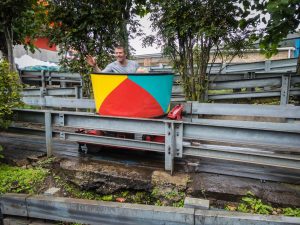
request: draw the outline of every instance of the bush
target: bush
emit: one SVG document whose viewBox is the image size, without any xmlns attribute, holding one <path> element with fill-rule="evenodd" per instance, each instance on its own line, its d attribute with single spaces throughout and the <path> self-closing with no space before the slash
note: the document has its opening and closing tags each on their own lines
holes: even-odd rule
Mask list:
<svg viewBox="0 0 300 225">
<path fill-rule="evenodd" d="M 12 109 L 16 107 L 21 106 L 21 99 L 20 92 L 22 88 L 21 84 L 19 82 L 18 74 L 15 72 L 11 72 L 9 68 L 9 64 L 8 62 L 4 60 L 0 60 L 0 129 L 3 128 L 7 128 L 11 122 L 13 114 L 13 110 Z"/>
</svg>

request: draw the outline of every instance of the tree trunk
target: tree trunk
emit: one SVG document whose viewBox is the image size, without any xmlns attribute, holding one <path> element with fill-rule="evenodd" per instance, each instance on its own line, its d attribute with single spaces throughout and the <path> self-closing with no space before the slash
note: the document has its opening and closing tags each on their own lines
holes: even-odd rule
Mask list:
<svg viewBox="0 0 300 225">
<path fill-rule="evenodd" d="M 4 30 L 5 39 L 7 47 L 7 57 L 8 61 L 10 64 L 10 71 L 15 71 L 15 66 L 13 52 L 13 41 L 11 35 L 11 34 L 8 27 L 5 27 Z"/>
</svg>

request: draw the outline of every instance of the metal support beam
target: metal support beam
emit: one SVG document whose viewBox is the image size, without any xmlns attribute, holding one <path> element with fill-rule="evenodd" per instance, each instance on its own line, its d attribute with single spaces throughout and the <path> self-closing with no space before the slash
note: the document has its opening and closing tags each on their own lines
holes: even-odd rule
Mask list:
<svg viewBox="0 0 300 225">
<path fill-rule="evenodd" d="M 43 69 L 41 72 L 41 85 L 43 89 L 46 88 L 45 72 Z"/>
<path fill-rule="evenodd" d="M 183 152 L 183 123 L 180 123 L 176 122 L 175 125 L 175 141 L 176 153 L 175 157 L 182 158 Z"/>
<path fill-rule="evenodd" d="M 48 81 L 48 85 L 51 86 L 52 84 L 52 77 L 50 71 L 47 72 Z"/>
<path fill-rule="evenodd" d="M 47 156 L 49 157 L 53 155 L 52 142 L 52 124 L 51 113 L 50 111 L 46 111 L 45 114 L 45 132 L 46 144 Z"/>
<path fill-rule="evenodd" d="M 265 72 L 270 72 L 271 70 L 271 61 L 270 60 L 266 60 L 265 63 Z"/>
<path fill-rule="evenodd" d="M 64 116 L 64 114 L 63 113 L 59 113 L 58 118 L 58 125 L 60 126 L 64 126 L 65 124 L 64 119 L 65 121 Z"/>
<path fill-rule="evenodd" d="M 165 170 L 169 170 L 171 173 L 172 175 L 174 168 L 174 158 L 176 150 L 176 145 L 175 134 L 174 123 L 172 122 L 165 122 Z"/>
<path fill-rule="evenodd" d="M 290 85 L 291 75 L 289 74 L 285 74 L 287 75 L 282 75 L 282 81 L 281 90 L 280 105 L 284 105 L 288 104 L 289 100 L 289 93 Z"/>
</svg>

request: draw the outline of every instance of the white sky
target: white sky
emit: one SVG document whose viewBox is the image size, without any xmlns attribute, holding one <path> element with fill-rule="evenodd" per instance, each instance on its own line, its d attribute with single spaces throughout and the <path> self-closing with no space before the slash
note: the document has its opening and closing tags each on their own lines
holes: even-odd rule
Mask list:
<svg viewBox="0 0 300 225">
<path fill-rule="evenodd" d="M 142 48 L 142 37 L 139 37 L 134 39 L 129 40 L 130 44 L 136 51 L 135 50 L 135 55 L 147 54 L 160 53 L 161 53 L 161 49 L 154 45 L 151 47 Z M 143 31 L 146 35 L 153 34 L 153 33 L 150 27 L 151 23 L 149 19 L 150 15 L 151 14 L 149 14 L 142 18 L 138 17 L 138 21 L 139 20 L 142 27 L 141 27 Z M 262 28 L 266 26 L 262 23 L 260 23 L 258 28 Z M 267 21 L 269 19 L 269 15 L 267 15 L 266 17 Z M 253 12 L 255 16 L 258 13 L 254 12 Z M 252 13 L 251 15 L 253 16 Z"/>
<path fill-rule="evenodd" d="M 135 54 L 138 55 L 144 54 L 161 53 L 160 48 L 157 48 L 156 44 L 151 47 L 142 48 L 142 37 L 139 37 L 137 38 L 130 40 L 130 45 L 136 50 Z M 153 33 L 150 27 L 151 21 L 150 23 L 149 16 L 150 15 L 148 15 L 144 17 L 139 19 L 142 26 L 142 29 L 145 34 L 148 35 L 152 33 Z"/>
</svg>

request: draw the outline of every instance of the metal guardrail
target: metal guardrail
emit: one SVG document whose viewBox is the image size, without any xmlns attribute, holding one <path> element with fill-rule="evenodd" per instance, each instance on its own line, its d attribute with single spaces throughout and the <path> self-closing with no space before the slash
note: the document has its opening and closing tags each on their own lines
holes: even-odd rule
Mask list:
<svg viewBox="0 0 300 225">
<path fill-rule="evenodd" d="M 33 110 L 15 110 L 15 115 L 16 121 L 44 124 L 48 155 L 52 155 L 52 137 L 70 141 L 85 143 L 92 143 L 96 144 L 160 152 L 165 154 L 165 170 L 174 171 L 174 158 L 181 158 L 185 156 L 191 156 L 231 161 L 290 169 L 300 172 L 300 127 L 298 122 L 281 123 L 275 122 L 257 122 L 207 119 L 189 118 L 184 121 L 175 121 L 160 119 L 119 118 L 100 116 L 88 113 Z M 292 106 L 269 106 L 247 105 L 238 105 L 224 104 L 217 106 L 219 104 L 203 104 L 193 103 L 186 106 L 186 112 L 194 117 L 197 115 L 204 114 L 206 110 L 212 114 L 219 114 L 240 115 L 261 116 L 277 118 L 300 119 L 300 107 Z M 64 131 L 64 128 L 72 128 L 76 130 L 78 128 L 126 133 L 165 136 L 165 143 L 154 142 L 142 140 L 128 139 L 113 137 L 89 135 Z"/>
<path fill-rule="evenodd" d="M 296 72 L 297 60 L 298 59 L 294 58 L 292 59 L 271 60 L 249 63 L 240 63 L 220 64 L 222 63 L 209 64 L 208 69 L 211 74 L 229 74 L 240 73 L 255 72 L 261 73 L 266 72 L 266 73 L 270 72 L 274 73 L 279 72 Z M 51 72 L 47 71 L 34 71 L 20 70 L 19 72 L 22 82 L 28 84 L 39 84 L 43 87 L 46 87 L 47 85 L 58 84 L 62 87 L 66 87 L 67 83 L 74 83 L 82 86 L 82 79 L 79 73 L 74 73 Z M 156 67 L 151 67 L 150 70 L 154 72 L 163 71 L 170 71 L 173 69 L 170 67 L 166 67 L 162 68 Z"/>
<path fill-rule="evenodd" d="M 296 70 L 297 62 L 297 58 L 289 58 L 291 59 L 271 60 L 261 61 L 249 63 L 230 63 L 226 64 L 226 63 L 222 64 L 220 63 L 208 64 L 208 67 L 207 72 L 209 72 L 213 74 L 217 74 L 222 73 L 220 74 L 234 73 L 255 72 L 284 72 L 288 71 L 295 72 Z M 172 67 L 150 67 L 151 72 L 152 71 L 168 71 L 172 70 Z"/>
<path fill-rule="evenodd" d="M 300 87 L 296 87 L 300 85 L 300 75 L 282 74 L 268 74 L 262 74 L 260 77 L 258 74 L 247 74 L 243 75 L 246 79 L 233 80 L 234 77 L 241 77 L 241 74 L 233 75 L 233 74 L 226 78 L 227 77 L 221 74 L 219 78 L 217 74 L 210 77 L 211 83 L 210 81 L 206 99 L 209 100 L 239 99 L 246 98 L 278 97 L 280 97 L 280 105 L 288 104 L 290 96 L 300 96 Z M 173 95 L 179 97 L 183 97 L 183 88 L 179 85 L 175 85 L 177 86 L 173 86 Z M 208 93 L 217 90 L 223 90 L 228 92 L 217 94 Z M 253 78 L 247 78 L 247 75 L 251 75 L 249 76 Z M 260 78 L 254 78 L 255 76 Z M 258 88 L 259 90 L 255 89 Z"/>
<path fill-rule="evenodd" d="M 24 96 L 23 95 L 22 100 L 25 104 L 33 106 L 45 107 L 66 108 L 91 109 L 95 109 L 95 101 L 92 99 L 78 99 L 74 98 L 56 97 L 58 94 L 57 92 L 56 95 L 52 96 L 39 96 L 41 97 L 33 96 Z M 185 101 L 184 97 L 180 97 L 173 96 L 170 101 L 177 102 L 181 102 Z"/>
<path fill-rule="evenodd" d="M 296 75 L 278 73 L 276 74 L 271 73 L 257 74 L 249 73 L 251 74 L 245 74 L 227 75 L 230 77 L 219 77 L 215 75 L 211 76 L 211 81 L 209 85 L 209 91 L 206 99 L 211 100 L 237 99 L 246 98 L 278 97 L 280 97 L 280 105 L 288 104 L 289 98 L 291 96 L 300 96 L 300 87 L 296 87 L 300 85 L 300 76 Z M 54 105 L 51 103 L 51 98 L 45 98 L 45 96 L 51 96 L 55 97 L 58 96 L 82 98 L 82 89 L 79 85 L 74 87 L 66 88 L 50 88 L 44 87 L 37 89 L 23 89 L 23 99 L 26 104 L 31 104 L 50 107 Z M 172 90 L 172 97 L 171 101 L 179 102 L 186 101 L 183 93 L 183 89 L 178 81 L 174 83 Z M 213 94 L 209 92 L 216 90 L 228 90 L 228 93 Z M 232 78 L 243 77 L 247 79 L 232 80 Z M 37 95 L 46 99 L 36 99 Z M 59 102 L 64 101 L 64 99 L 54 99 Z M 81 109 L 85 107 L 77 107 Z M 241 91 L 242 89 L 246 90 Z"/>
<path fill-rule="evenodd" d="M 95 109 L 95 103 L 93 99 L 85 99 L 65 98 L 49 96 L 44 96 L 42 97 L 22 97 L 22 100 L 25 104 L 33 106 L 47 107 L 64 108 L 69 108 L 88 109 Z"/>
<path fill-rule="evenodd" d="M 1 210 L 4 215 L 9 215 L 58 221 L 82 223 L 85 224 L 142 225 L 173 224 L 171 225 L 222 225 L 226 224 L 243 225 L 293 225 L 300 224 L 300 218 L 282 216 L 274 216 L 251 214 L 235 212 L 231 212 L 222 210 L 204 210 L 192 208 L 181 208 L 124 203 L 109 202 L 58 197 L 37 195 L 33 196 L 22 194 L 5 194 L 0 199 Z"/>
<path fill-rule="evenodd" d="M 24 88 L 21 93 L 22 96 L 25 97 L 35 97 L 40 96 L 38 97 L 51 96 L 57 96 L 70 97 L 74 97 L 77 99 L 82 98 L 82 88 L 79 86 L 73 86 L 75 87 L 61 88 L 47 88 L 49 87 L 43 88 Z"/>
<path fill-rule="evenodd" d="M 40 86 L 44 88 L 49 85 L 58 85 L 61 87 L 66 87 L 68 83 L 69 84 L 73 84 L 77 85 L 82 86 L 82 82 L 83 82 L 80 74 L 78 73 L 64 73 L 60 72 L 40 71 L 36 71 L 20 70 L 19 73 L 21 80 L 23 83 L 32 85 L 36 85 Z"/>
</svg>

